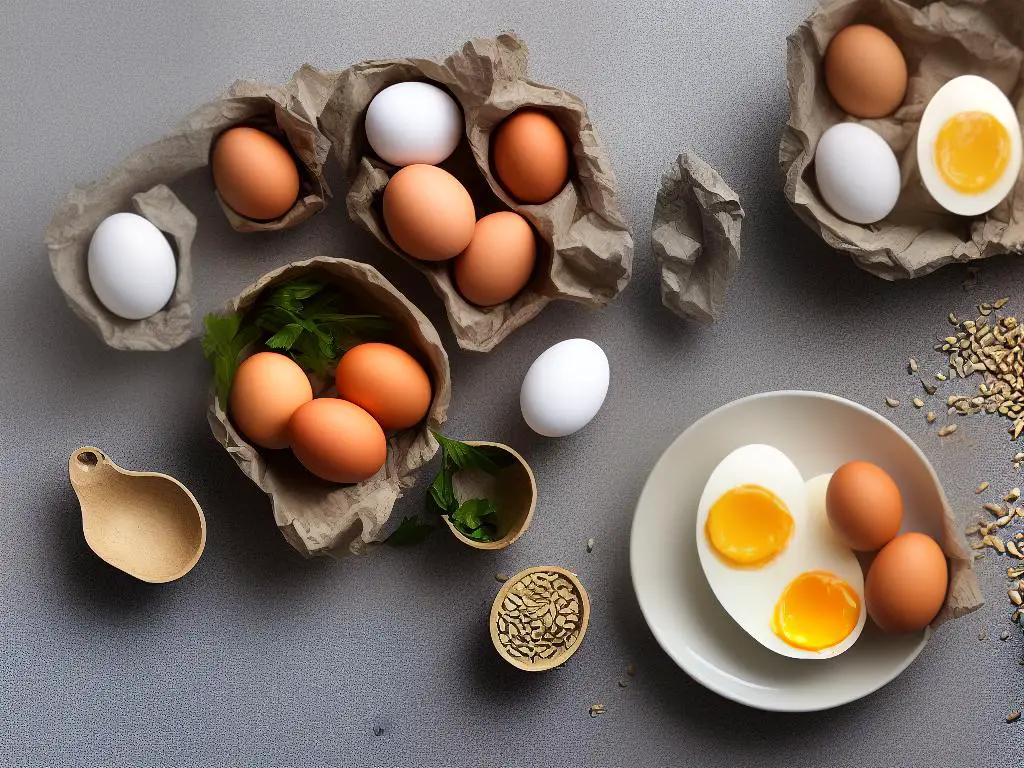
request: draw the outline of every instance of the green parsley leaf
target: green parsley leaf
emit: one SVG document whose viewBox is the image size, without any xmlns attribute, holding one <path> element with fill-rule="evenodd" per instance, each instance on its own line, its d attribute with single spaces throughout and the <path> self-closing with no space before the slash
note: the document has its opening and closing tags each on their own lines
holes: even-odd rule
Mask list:
<svg viewBox="0 0 1024 768">
<path fill-rule="evenodd" d="M 296 323 L 288 323 L 282 327 L 279 331 L 266 340 L 265 344 L 268 348 L 280 350 L 290 350 L 303 332 L 303 326 Z"/>
<path fill-rule="evenodd" d="M 443 461 L 446 466 L 449 462 L 456 469 L 461 470 L 473 468 L 482 470 L 492 475 L 497 473 L 501 468 L 484 449 L 445 437 L 435 430 L 430 430 L 441 446 L 443 453 Z"/>
<path fill-rule="evenodd" d="M 387 544 L 398 547 L 412 546 L 420 543 L 426 539 L 436 526 L 426 524 L 421 522 L 417 516 L 410 516 L 404 518 L 397 528 L 386 540 Z"/>
<path fill-rule="evenodd" d="M 450 517 L 451 521 L 464 533 L 468 533 L 474 531 L 482 526 L 487 518 L 495 514 L 497 509 L 493 501 L 486 499 L 473 499 L 462 503 Z"/>
<path fill-rule="evenodd" d="M 209 314 L 204 319 L 205 332 L 201 344 L 204 355 L 213 367 L 216 396 L 222 407 L 226 409 L 230 391 L 242 354 L 246 348 L 258 340 L 260 334 L 259 329 L 251 326 L 241 328 L 241 318 L 235 316 Z"/>
</svg>

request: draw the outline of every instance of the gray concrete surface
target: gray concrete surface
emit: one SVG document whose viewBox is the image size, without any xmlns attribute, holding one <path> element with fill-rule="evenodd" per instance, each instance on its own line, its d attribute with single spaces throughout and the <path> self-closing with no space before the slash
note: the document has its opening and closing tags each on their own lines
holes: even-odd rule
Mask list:
<svg viewBox="0 0 1024 768">
<path fill-rule="evenodd" d="M 878 693 L 835 711 L 805 715 L 766 714 L 735 705 L 699 687 L 660 651 L 641 617 L 628 576 L 628 541 L 633 507 L 649 468 L 669 441 L 700 415 L 739 396 L 779 388 L 820 388 L 884 410 L 883 397 L 916 394 L 902 367 L 909 354 L 925 358 L 948 313 L 1005 294 L 1021 309 L 1020 268 L 1013 257 L 988 263 L 975 294 L 961 290 L 962 266 L 913 282 L 887 284 L 865 274 L 818 242 L 785 205 L 775 162 L 785 112 L 785 37 L 812 5 L 754 0 L 641 3 L 218 2 L 57 4 L 8 0 L 0 27 L 0 212 L 0 502 L 0 763 L 15 765 L 827 766 L 1019 766 L 1024 760 L 1024 730 L 1002 719 L 1023 697 L 1020 632 L 998 641 L 1008 624 L 1001 560 L 979 564 L 989 603 L 980 613 L 944 627 L 909 671 Z M 208 375 L 197 342 L 165 355 L 109 351 L 66 307 L 50 274 L 41 237 L 54 205 L 72 184 L 92 178 L 238 77 L 280 81 L 304 61 L 331 68 L 374 57 L 445 54 L 468 37 L 517 30 L 531 46 L 533 76 L 580 94 L 610 150 L 637 245 L 635 277 L 627 292 L 604 313 L 560 303 L 486 357 L 456 353 L 446 329 L 454 376 L 451 434 L 500 439 L 522 449 L 536 469 L 542 501 L 525 539 L 501 555 L 470 553 L 442 534 L 420 548 L 337 562 L 300 560 L 276 533 L 265 499 L 209 437 L 203 407 Z M 85 549 L 64 463 L 75 446 L 100 445 L 124 466 L 168 471 L 189 485 L 208 511 L 209 546 L 197 568 L 181 583 L 156 589 L 121 577 Z M 648 239 L 654 196 L 663 169 L 683 149 L 698 151 L 740 192 L 746 211 L 742 264 L 721 323 L 707 329 L 685 325 L 661 308 Z M 297 231 L 254 238 L 230 232 L 201 178 L 177 187 L 201 220 L 195 252 L 199 309 L 207 312 L 273 266 L 318 252 L 361 257 L 378 265 L 442 327 L 442 308 L 423 280 L 348 222 L 341 202 Z M 522 675 L 500 661 L 489 644 L 484 620 L 498 585 L 492 576 L 545 562 L 575 568 L 594 597 L 593 621 L 584 646 L 567 667 L 543 676 Z M 612 359 L 613 381 L 605 408 L 588 429 L 562 441 L 531 437 L 518 416 L 517 387 L 531 359 L 551 343 L 577 334 L 599 341 Z M 954 503 L 966 516 L 978 481 L 1017 486 L 1003 423 L 979 418 L 963 423 L 957 437 L 941 443 L 914 409 L 885 410 L 932 458 Z M 616 685 L 631 661 L 639 670 L 627 689 Z M 400 511 L 420 508 L 422 489 L 402 500 Z M 608 713 L 592 720 L 587 709 L 604 702 Z"/>
</svg>

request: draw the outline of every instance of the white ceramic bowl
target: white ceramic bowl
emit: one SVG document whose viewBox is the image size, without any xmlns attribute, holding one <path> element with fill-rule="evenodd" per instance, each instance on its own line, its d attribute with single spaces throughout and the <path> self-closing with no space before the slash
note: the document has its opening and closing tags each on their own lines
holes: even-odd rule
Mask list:
<svg viewBox="0 0 1024 768">
<path fill-rule="evenodd" d="M 700 683 L 729 699 L 767 711 L 814 711 L 838 706 L 869 694 L 898 676 L 922 652 L 931 630 L 904 636 L 885 635 L 869 621 L 854 647 L 833 659 L 816 660 L 784 658 L 760 645 L 729 617 L 713 595 L 699 562 L 694 533 L 699 499 L 709 474 L 728 453 L 747 443 L 768 443 L 787 453 L 807 480 L 855 458 L 875 462 L 892 475 L 904 495 L 905 511 L 902 531 L 915 530 L 940 538 L 942 522 L 934 511 L 944 509 L 945 495 L 928 459 L 904 433 L 873 411 L 842 398 L 817 392 L 783 391 L 750 396 L 724 406 L 697 421 L 673 442 L 655 465 L 639 498 L 632 529 L 630 558 L 633 583 L 643 615 L 659 643 L 680 667 Z"/>
</svg>

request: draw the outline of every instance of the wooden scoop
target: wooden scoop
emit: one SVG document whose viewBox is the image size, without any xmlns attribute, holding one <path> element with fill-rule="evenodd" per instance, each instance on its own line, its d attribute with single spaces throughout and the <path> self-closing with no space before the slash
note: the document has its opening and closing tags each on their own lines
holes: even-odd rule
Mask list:
<svg viewBox="0 0 1024 768">
<path fill-rule="evenodd" d="M 81 447 L 69 458 L 69 478 L 80 502 L 84 536 L 92 551 L 109 564 L 144 582 L 165 583 L 181 578 L 193 568 L 203 551 L 206 539 L 206 523 L 201 507 L 191 493 L 176 479 L 161 473 L 127 471 L 118 466 L 96 447 Z"/>
<path fill-rule="evenodd" d="M 478 441 L 467 441 L 468 445 L 505 453 L 512 459 L 511 463 L 493 476 L 478 470 L 465 470 L 457 472 L 452 479 L 456 494 L 460 499 L 487 498 L 495 502 L 498 510 L 496 516 L 497 534 L 495 540 L 490 542 L 475 541 L 460 532 L 446 514 L 442 517 L 455 537 L 468 546 L 483 550 L 500 550 L 509 546 L 522 536 L 530 525 L 537 501 L 537 487 L 533 472 L 523 457 L 509 446 L 498 443 Z"/>
</svg>

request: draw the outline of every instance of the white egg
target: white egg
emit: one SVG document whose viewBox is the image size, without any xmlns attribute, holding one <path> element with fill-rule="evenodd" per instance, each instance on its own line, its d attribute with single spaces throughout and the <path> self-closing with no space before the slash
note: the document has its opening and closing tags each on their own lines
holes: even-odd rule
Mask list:
<svg viewBox="0 0 1024 768">
<path fill-rule="evenodd" d="M 983 214 L 998 205 L 1011 191 L 1020 173 L 1022 157 L 1021 127 L 1014 107 L 1003 92 L 992 82 L 974 75 L 965 75 L 947 82 L 931 99 L 922 116 L 917 139 L 917 160 L 924 185 L 936 202 L 952 213 L 968 216 Z M 986 121 L 989 128 L 1001 134 L 1003 141 L 994 141 L 992 133 L 979 129 Z M 998 161 L 992 153 L 997 146 L 1005 150 Z M 958 120 L 962 130 L 956 130 Z"/>
<path fill-rule="evenodd" d="M 584 339 L 570 339 L 554 345 L 541 354 L 530 367 L 523 381 L 520 396 L 521 411 L 526 422 L 536 433 L 550 437 L 561 437 L 574 433 L 590 422 L 597 414 L 606 398 L 610 379 L 609 363 L 604 351 L 594 342 Z"/>
<path fill-rule="evenodd" d="M 365 130 L 368 141 L 376 154 L 386 162 L 398 166 L 417 164 L 437 165 L 448 158 L 459 144 L 463 133 L 462 113 L 457 103 L 446 91 L 428 83 L 412 81 L 394 84 L 379 92 L 370 103 L 365 116 Z"/>
<path fill-rule="evenodd" d="M 855 223 L 866 224 L 875 223 L 889 214 L 897 203 L 901 187 L 901 176 L 898 162 L 892 150 L 882 137 L 867 127 L 856 123 L 842 123 L 831 127 L 820 137 L 815 154 L 815 175 L 820 194 L 829 207 L 842 218 Z"/>
<path fill-rule="evenodd" d="M 87 264 L 90 283 L 101 303 L 112 313 L 128 320 L 139 320 L 153 315 L 165 306 L 173 293 L 176 281 L 176 265 L 173 252 L 165 235 L 147 219 L 132 213 L 116 213 L 103 220 L 93 234 L 88 251 Z"/>
<path fill-rule="evenodd" d="M 697 551 L 711 589 L 724 609 L 744 630 L 765 647 L 781 655 L 793 658 L 826 658 L 838 655 L 851 647 L 861 634 L 866 620 L 863 572 L 855 554 L 841 543 L 831 530 L 825 511 L 825 495 L 830 474 L 818 476 L 805 484 L 800 472 L 784 453 L 771 446 L 756 444 L 742 447 L 725 457 L 711 474 L 699 502 L 696 529 Z M 786 506 L 793 521 L 792 533 L 785 547 L 767 563 L 757 566 L 738 566 L 719 554 L 710 541 L 706 527 L 711 507 L 728 491 L 744 485 L 753 485 L 768 490 Z M 778 603 L 786 589 L 799 575 L 813 572 L 825 572 L 841 579 L 855 592 L 859 601 L 859 612 L 853 630 L 837 643 L 819 650 L 811 650 L 790 644 L 773 630 L 773 617 Z"/>
</svg>

